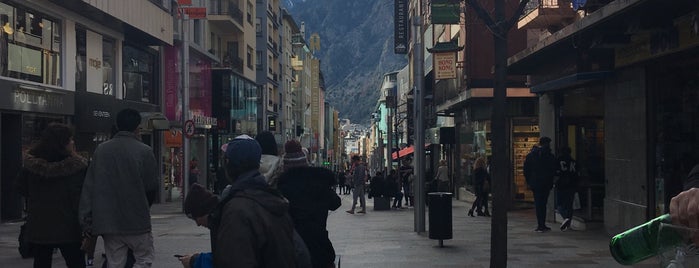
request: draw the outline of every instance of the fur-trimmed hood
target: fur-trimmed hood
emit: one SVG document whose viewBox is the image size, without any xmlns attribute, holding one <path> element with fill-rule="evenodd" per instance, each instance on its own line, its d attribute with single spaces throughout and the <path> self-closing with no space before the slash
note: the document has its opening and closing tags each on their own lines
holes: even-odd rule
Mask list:
<svg viewBox="0 0 699 268">
<path fill-rule="evenodd" d="M 30 154 L 26 154 L 23 161 L 24 168 L 29 172 L 42 177 L 48 178 L 65 177 L 79 172 L 87 168 L 88 161 L 84 158 L 79 156 L 70 156 L 60 161 L 52 162 L 46 161 L 45 159 L 39 158 Z"/>
</svg>

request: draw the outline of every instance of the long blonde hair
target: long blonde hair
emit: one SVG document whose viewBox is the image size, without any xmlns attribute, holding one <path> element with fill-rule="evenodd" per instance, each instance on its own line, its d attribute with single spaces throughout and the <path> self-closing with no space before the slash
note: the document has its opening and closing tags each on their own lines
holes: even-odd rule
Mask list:
<svg viewBox="0 0 699 268">
<path fill-rule="evenodd" d="M 486 168 L 486 163 L 485 158 L 481 157 L 478 157 L 475 161 L 474 166 L 474 170 L 480 168 Z"/>
</svg>

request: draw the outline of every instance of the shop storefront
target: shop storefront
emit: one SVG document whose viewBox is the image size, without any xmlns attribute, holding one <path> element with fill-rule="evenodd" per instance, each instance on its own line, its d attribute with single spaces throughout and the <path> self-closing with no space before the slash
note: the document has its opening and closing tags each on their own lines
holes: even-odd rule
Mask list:
<svg viewBox="0 0 699 268">
<path fill-rule="evenodd" d="M 71 118 L 74 113 L 74 92 L 63 90 L 61 75 L 61 64 L 63 41 L 62 22 L 39 11 L 6 1 L 0 1 L 0 84 L 0 221 L 21 219 L 23 205 L 21 197 L 14 189 L 15 179 L 22 165 L 22 156 L 40 136 L 44 128 L 51 122 L 71 123 Z"/>
</svg>

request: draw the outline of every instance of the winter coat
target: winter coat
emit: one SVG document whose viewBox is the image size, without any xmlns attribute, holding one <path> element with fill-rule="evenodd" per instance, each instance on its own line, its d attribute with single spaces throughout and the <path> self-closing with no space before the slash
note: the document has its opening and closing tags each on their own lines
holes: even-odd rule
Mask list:
<svg viewBox="0 0 699 268">
<path fill-rule="evenodd" d="M 483 195 L 487 193 L 486 189 L 484 189 L 484 183 L 487 181 L 490 185 L 491 181 L 491 180 L 490 176 L 487 171 L 486 168 L 480 167 L 475 169 L 473 174 L 474 178 L 474 182 L 473 180 L 475 190 L 477 195 Z"/>
<path fill-rule="evenodd" d="M 578 171 L 577 162 L 569 155 L 562 155 L 557 159 L 558 167 L 556 174 L 559 178 L 556 182 L 556 188 L 562 190 L 571 190 L 576 188 L 578 184 Z"/>
<path fill-rule="evenodd" d="M 272 188 L 276 188 L 278 176 L 283 172 L 283 162 L 281 157 L 273 155 L 262 155 L 261 159 L 260 164 L 259 172 L 265 177 L 268 183 Z"/>
<path fill-rule="evenodd" d="M 28 216 L 26 226 L 26 237 L 29 242 L 40 244 L 53 244 L 72 243 L 81 241 L 81 230 L 78 218 L 78 209 L 81 191 L 87 166 L 87 162 L 84 158 L 77 156 L 68 157 L 60 161 L 52 162 L 30 155 L 25 155 L 23 166 L 18 176 L 17 184 L 18 190 L 27 200 Z"/>
<path fill-rule="evenodd" d="M 239 176 L 222 197 L 220 219 L 212 222 L 213 267 L 266 267 L 273 268 L 295 267 L 295 248 L 293 240 L 293 224 L 288 212 L 289 204 L 280 194 L 268 186 L 265 179 L 258 171 L 254 170 Z"/>
<path fill-rule="evenodd" d="M 331 187 L 335 184 L 333 173 L 328 169 L 320 167 L 295 167 L 284 172 L 279 178 L 278 188 L 289 201 L 290 207 L 290 213 L 297 231 L 304 241 L 310 252 L 313 267 L 327 267 L 334 262 L 335 252 L 332 244 L 328 237 L 326 225 L 329 210 L 333 211 L 341 206 L 341 199 Z"/>
<path fill-rule="evenodd" d="M 158 188 L 159 169 L 151 147 L 138 140 L 135 133 L 122 131 L 117 133 L 114 138 L 99 145 L 96 149 L 86 175 L 80 202 L 80 219 L 84 229 L 89 230 L 94 234 L 131 235 L 147 233 L 151 231 L 150 210 L 150 205 L 155 192 Z"/>
<path fill-rule="evenodd" d="M 527 183 L 534 190 L 550 190 L 553 186 L 554 177 L 558 168 L 555 156 L 551 153 L 550 148 L 542 147 L 536 147 L 526 156 L 523 168 L 524 175 Z"/>
</svg>

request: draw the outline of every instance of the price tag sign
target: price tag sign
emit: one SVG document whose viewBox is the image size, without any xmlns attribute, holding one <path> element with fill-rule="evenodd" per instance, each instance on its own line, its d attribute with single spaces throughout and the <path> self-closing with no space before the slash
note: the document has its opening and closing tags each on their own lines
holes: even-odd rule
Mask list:
<svg viewBox="0 0 699 268">
<path fill-rule="evenodd" d="M 185 123 L 184 127 L 185 131 L 184 130 L 186 138 L 190 138 L 194 135 L 195 131 L 195 128 L 194 121 L 190 120 L 187 120 Z"/>
</svg>

